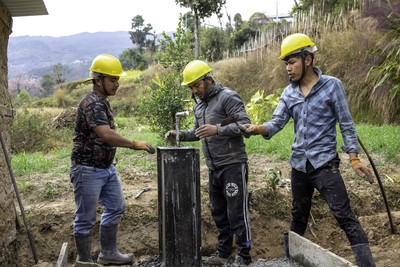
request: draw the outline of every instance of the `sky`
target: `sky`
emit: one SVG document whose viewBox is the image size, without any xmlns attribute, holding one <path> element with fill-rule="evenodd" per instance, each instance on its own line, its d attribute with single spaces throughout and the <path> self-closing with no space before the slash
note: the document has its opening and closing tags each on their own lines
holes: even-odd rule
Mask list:
<svg viewBox="0 0 400 267">
<path fill-rule="evenodd" d="M 178 6 L 174 0 L 44 0 L 49 15 L 37 16 L 13 17 L 13 25 L 11 37 L 24 36 L 51 36 L 55 37 L 66 36 L 86 32 L 98 32 L 131 31 L 131 19 L 137 15 L 142 15 L 145 24 L 150 23 L 156 33 L 175 31 L 178 23 L 179 14 L 184 14 L 191 10 Z M 226 0 L 226 6 L 221 11 L 224 15 L 222 21 L 224 26 L 228 21 L 226 13 L 230 14 L 232 21 L 235 13 L 240 13 L 243 20 L 248 20 L 251 15 L 256 12 L 261 12 L 269 16 L 274 16 L 277 14 L 288 14 L 294 4 L 294 0 Z M 214 17 L 204 20 L 208 24 L 218 26 L 218 20 Z"/>
</svg>

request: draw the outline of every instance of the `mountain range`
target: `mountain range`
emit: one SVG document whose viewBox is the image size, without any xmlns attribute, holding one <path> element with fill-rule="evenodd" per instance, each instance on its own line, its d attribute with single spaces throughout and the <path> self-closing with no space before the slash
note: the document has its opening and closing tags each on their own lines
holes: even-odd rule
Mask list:
<svg viewBox="0 0 400 267">
<path fill-rule="evenodd" d="M 130 37 L 129 32 L 119 31 L 117 32 L 111 32 L 81 33 L 73 35 L 60 37 L 40 36 L 32 36 L 10 37 L 8 45 L 8 73 L 9 81 L 17 79 L 21 80 L 35 78 L 39 79 L 45 74 L 51 71 L 55 64 L 60 64 L 68 70 L 65 79 L 71 81 L 88 77 L 88 69 L 94 57 L 101 53 L 107 53 L 119 57 L 123 50 L 134 47 Z"/>
</svg>

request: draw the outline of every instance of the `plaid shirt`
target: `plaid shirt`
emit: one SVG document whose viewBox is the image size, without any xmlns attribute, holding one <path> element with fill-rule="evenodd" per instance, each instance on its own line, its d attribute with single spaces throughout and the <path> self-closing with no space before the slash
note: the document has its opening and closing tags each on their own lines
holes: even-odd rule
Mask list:
<svg viewBox="0 0 400 267">
<path fill-rule="evenodd" d="M 359 149 L 356 132 L 347 104 L 345 91 L 342 82 L 338 79 L 331 76 L 323 75 L 319 69 L 315 68 L 315 72 L 319 75 L 319 81 L 314 85 L 310 93 L 305 97 L 302 95 L 299 84 L 291 84 L 287 86 L 283 92 L 278 105 L 273 115 L 272 120 L 263 124 L 268 128 L 268 135 L 263 137 L 269 139 L 278 132 L 286 125 L 291 117 L 294 121 L 295 140 L 292 146 L 291 166 L 298 171 L 306 172 L 306 163 L 308 159 L 315 169 L 317 168 L 335 157 L 337 153 L 336 148 L 337 144 L 336 137 L 336 124 L 338 121 L 344 142 L 343 150 L 347 153 L 352 152 L 359 153 Z"/>
</svg>

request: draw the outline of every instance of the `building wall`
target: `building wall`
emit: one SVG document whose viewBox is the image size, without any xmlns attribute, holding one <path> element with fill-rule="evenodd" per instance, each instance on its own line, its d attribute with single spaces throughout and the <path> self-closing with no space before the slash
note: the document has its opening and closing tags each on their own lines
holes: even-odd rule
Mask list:
<svg viewBox="0 0 400 267">
<path fill-rule="evenodd" d="M 14 207 L 15 194 L 2 147 L 0 145 L 0 231 L 0 266 L 11 266 L 15 258 L 15 250 L 13 249 L 16 237 L 16 213 Z M 7 51 L 9 36 L 11 34 L 12 24 L 12 18 L 0 1 L 0 132 L 8 151 L 10 147 L 9 127 L 12 117 L 10 96 L 8 92 L 8 67 Z"/>
</svg>

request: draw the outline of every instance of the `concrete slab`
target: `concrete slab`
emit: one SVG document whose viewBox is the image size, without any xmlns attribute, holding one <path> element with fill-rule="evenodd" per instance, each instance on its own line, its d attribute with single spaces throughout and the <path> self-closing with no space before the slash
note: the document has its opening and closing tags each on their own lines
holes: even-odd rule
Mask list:
<svg viewBox="0 0 400 267">
<path fill-rule="evenodd" d="M 63 243 L 62 248 L 61 248 L 57 263 L 57 267 L 67 267 L 68 261 L 68 243 Z"/>
<path fill-rule="evenodd" d="M 319 266 L 330 267 L 357 267 L 354 264 L 324 248 L 301 236 L 295 233 L 290 231 L 289 234 L 289 252 L 290 258 L 303 265 L 307 267 L 315 267 Z"/>
</svg>

